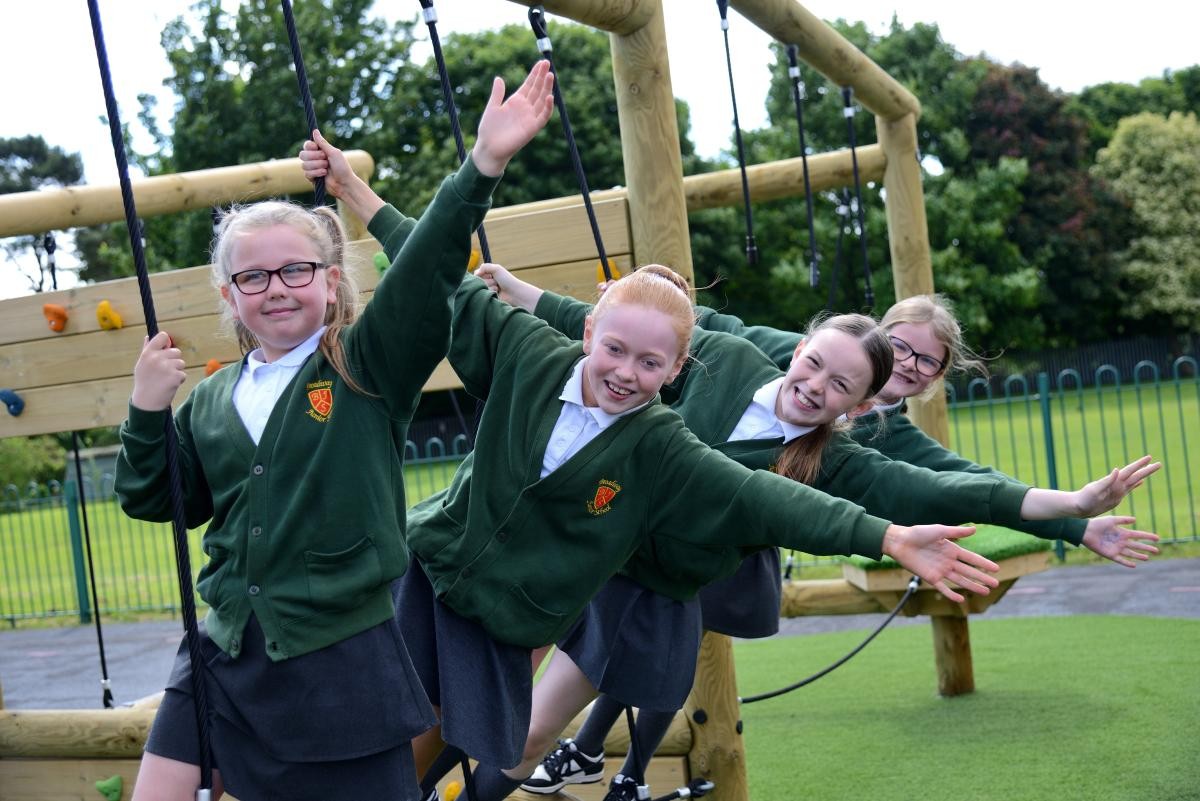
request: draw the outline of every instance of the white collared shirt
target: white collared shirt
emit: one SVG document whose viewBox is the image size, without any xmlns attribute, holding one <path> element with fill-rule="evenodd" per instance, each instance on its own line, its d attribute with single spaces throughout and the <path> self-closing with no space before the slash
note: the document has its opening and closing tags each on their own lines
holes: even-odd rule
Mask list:
<svg viewBox="0 0 1200 801">
<path fill-rule="evenodd" d="M 783 437 L 785 443 L 811 432 L 815 427 L 797 426 L 778 418 L 776 414 L 776 401 L 786 376 L 781 376 L 758 389 L 729 438 L 729 442 Z"/>
<path fill-rule="evenodd" d="M 233 391 L 233 403 L 247 431 L 255 443 L 258 444 L 274 406 L 307 358 L 317 349 L 320 339 L 326 328 L 322 326 L 316 333 L 274 362 L 264 362 L 261 349 L 255 349 L 247 357 Z"/>
<path fill-rule="evenodd" d="M 587 357 L 577 362 L 559 397 L 563 404 L 561 412 L 552 432 L 544 454 L 540 477 L 544 478 L 581 450 L 593 439 L 621 418 L 645 407 L 645 403 L 616 415 L 610 415 L 597 406 L 585 406 L 583 398 L 583 372 L 587 361 Z"/>
</svg>

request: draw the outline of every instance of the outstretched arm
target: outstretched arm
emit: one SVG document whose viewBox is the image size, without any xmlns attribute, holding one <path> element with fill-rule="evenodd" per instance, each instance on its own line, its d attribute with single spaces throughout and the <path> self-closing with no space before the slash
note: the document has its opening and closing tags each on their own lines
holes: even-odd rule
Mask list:
<svg viewBox="0 0 1200 801">
<path fill-rule="evenodd" d="M 999 566 L 987 558 L 963 548 L 952 540 L 974 534 L 975 528 L 970 526 L 957 526 L 927 525 L 908 527 L 891 525 L 884 536 L 883 552 L 895 560 L 903 567 L 929 583 L 948 599 L 958 602 L 965 600 L 962 595 L 950 588 L 948 581 L 974 593 L 985 595 L 1000 582 L 992 574 L 999 570 Z"/>
<path fill-rule="evenodd" d="M 1106 516 L 1089 519 L 1081 544 L 1098 555 L 1130 568 L 1136 567 L 1136 561 L 1147 561 L 1151 555 L 1159 553 L 1159 549 L 1151 543 L 1159 541 L 1159 536 L 1154 533 L 1122 528 L 1135 522 L 1134 517 L 1114 516 Z"/>
<path fill-rule="evenodd" d="M 1087 517 L 1102 514 L 1116 507 L 1128 493 L 1142 485 L 1146 478 L 1161 469 L 1161 462 L 1151 462 L 1151 456 L 1146 455 L 1122 468 L 1115 468 L 1106 476 L 1091 482 L 1076 491 L 1063 491 L 1034 488 L 1027 494 L 1021 510 L 1022 518 L 1031 520 L 1070 516 Z"/>
</svg>

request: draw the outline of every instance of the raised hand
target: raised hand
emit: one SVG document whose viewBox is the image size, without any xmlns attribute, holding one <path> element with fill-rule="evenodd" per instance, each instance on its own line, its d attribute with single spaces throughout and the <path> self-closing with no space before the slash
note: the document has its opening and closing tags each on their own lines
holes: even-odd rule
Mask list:
<svg viewBox="0 0 1200 801">
<path fill-rule="evenodd" d="M 519 89 L 505 101 L 503 79 L 495 77 L 491 94 L 480 121 L 477 138 L 472 151 L 472 160 L 484 175 L 497 176 L 502 172 L 511 158 L 541 130 L 549 119 L 553 109 L 553 77 L 548 60 L 540 60 L 532 68 Z"/>
<path fill-rule="evenodd" d="M 162 411 L 169 407 L 178 389 L 186 380 L 185 365 L 181 350 L 175 347 L 169 335 L 160 330 L 153 338 L 145 338 L 142 350 L 134 368 L 134 383 L 131 400 L 133 406 L 144 411 Z"/>
<path fill-rule="evenodd" d="M 1091 518 L 1088 522 L 1082 541 L 1083 545 L 1097 554 L 1124 566 L 1132 568 L 1136 567 L 1136 561 L 1147 561 L 1151 555 L 1159 553 L 1159 549 L 1151 544 L 1161 539 L 1154 533 L 1122 528 L 1135 522 L 1134 517 L 1112 516 Z"/>
<path fill-rule="evenodd" d="M 1075 497 L 1076 517 L 1091 517 L 1102 514 L 1116 507 L 1128 493 L 1140 486 L 1146 478 L 1161 469 L 1161 463 L 1151 461 L 1151 456 L 1146 455 L 1122 468 L 1114 468 L 1112 472 L 1103 478 L 1091 482 L 1073 493 Z"/>
<path fill-rule="evenodd" d="M 533 312 L 542 294 L 543 290 L 518 278 L 500 264 L 484 262 L 473 273 L 485 282 L 489 288 L 503 301 L 517 307 Z"/>
<path fill-rule="evenodd" d="M 883 552 L 938 590 L 943 595 L 954 602 L 962 602 L 965 597 L 949 587 L 949 581 L 967 590 L 984 596 L 1000 583 L 993 575 L 1000 567 L 987 558 L 963 548 L 951 540 L 973 535 L 975 528 L 971 526 L 924 525 L 907 527 L 892 524 L 884 536 Z"/>
</svg>

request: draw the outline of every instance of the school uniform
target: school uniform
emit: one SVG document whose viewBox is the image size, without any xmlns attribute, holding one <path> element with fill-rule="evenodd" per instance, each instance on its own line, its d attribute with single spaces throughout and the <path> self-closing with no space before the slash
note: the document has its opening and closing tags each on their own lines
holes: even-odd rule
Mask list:
<svg viewBox="0 0 1200 801">
<path fill-rule="evenodd" d="M 565 633 L 594 594 L 640 545 L 668 553 L 678 541 L 704 554 L 691 568 L 710 580 L 736 568 L 743 551 L 778 543 L 826 553 L 858 552 L 878 558 L 887 521 L 870 516 L 860 508 L 764 471 L 750 471 L 710 449 L 689 433 L 678 416 L 655 399 L 636 412 L 619 418 L 546 477 L 540 477 L 543 459 L 563 403 L 559 397 L 582 352 L 582 345 L 550 329 L 545 323 L 494 298 L 480 279 L 466 276 L 455 299 L 451 362 L 470 394 L 486 399 L 473 452 L 465 459 L 446 491 L 417 505 L 409 514 L 407 539 L 438 601 L 476 624 L 491 640 L 529 649 L 554 642 Z M 520 761 L 523 736 L 517 748 L 488 755 L 488 761 L 503 767 Z M 451 706 L 442 683 L 443 709 Z M 519 713 L 528 727 L 526 708 Z"/>
<path fill-rule="evenodd" d="M 365 393 L 354 392 L 310 341 L 303 346 L 313 352 L 296 365 L 280 360 L 294 375 L 256 400 L 234 399 L 238 383 L 259 381 L 248 357 L 201 382 L 175 413 L 187 525 L 209 523 L 202 544 L 208 558 L 196 586 L 209 609 L 201 635 L 207 692 L 214 714 L 214 750 L 228 789 L 243 799 L 276 797 L 282 787 L 297 787 L 307 797 L 362 798 L 383 791 L 407 798 L 417 793 L 408 741 L 436 722 L 394 618 L 390 583 L 408 567 L 401 447 L 423 384 L 448 349 L 451 296 L 469 256 L 469 234 L 481 221 L 497 179 L 485 177 L 470 163 L 446 180 L 419 223 L 397 214 L 388 219 L 390 238 L 405 242 L 362 315 L 340 335 L 347 362 Z M 136 519 L 171 520 L 163 455 L 165 413 L 131 409 L 122 429 L 116 484 L 123 509 Z M 163 726 L 157 718 L 150 744 L 172 749 L 165 724 L 191 690 L 190 664 L 182 647 L 170 680 Z M 362 778 L 345 785 L 335 763 Z M 278 394 L 264 420 L 256 407 Z M 169 721 L 194 729 L 194 718 Z M 238 395 L 259 392 L 246 383 Z M 163 754 L 195 763 L 199 757 Z"/>
<path fill-rule="evenodd" d="M 902 401 L 896 405 L 880 410 L 881 415 L 868 414 L 856 419 L 849 434 L 857 443 L 875 450 L 894 460 L 940 472 L 966 472 L 985 473 L 1008 478 L 1005 474 L 993 468 L 975 463 L 946 448 L 911 422 L 906 413 L 906 403 Z M 698 326 L 707 330 L 720 331 L 744 338 L 756 346 L 782 370 L 786 371 L 795 348 L 803 338 L 802 334 L 760 326 L 748 326 L 735 316 L 722 314 L 706 307 L 697 307 Z M 1020 521 L 1008 527 L 1048 540 L 1062 539 L 1079 546 L 1086 529 L 1087 519 L 1062 518 L 1054 520 Z"/>
</svg>

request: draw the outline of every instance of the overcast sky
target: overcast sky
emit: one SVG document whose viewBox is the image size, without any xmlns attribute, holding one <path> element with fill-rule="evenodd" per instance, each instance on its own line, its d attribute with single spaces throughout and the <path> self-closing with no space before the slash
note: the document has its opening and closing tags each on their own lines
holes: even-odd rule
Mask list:
<svg viewBox="0 0 1200 801">
<path fill-rule="evenodd" d="M 1004 13 L 984 13 L 980 4 L 942 0 L 861 0 L 855 3 L 811 0 L 804 5 L 822 19 L 844 16 L 866 22 L 873 31 L 884 33 L 894 12 L 907 27 L 916 22 L 938 23 L 944 39 L 965 55 L 984 53 L 995 61 L 1035 66 L 1048 85 L 1071 92 L 1106 81 L 1131 82 L 1200 63 L 1200 3 L 1144 0 L 1134 5 L 1099 2 L 1084 5 L 1052 0 L 1015 0 L 990 7 Z M 82 0 L 0 0 L 4 23 L 0 43 L 0 137 L 40 134 L 51 144 L 82 154 L 88 183 L 115 183 L 117 179 L 107 128 L 98 121 L 104 107 L 86 3 Z M 692 106 L 693 140 L 702 154 L 713 155 L 728 145 L 733 130 L 717 3 L 706 0 L 663 0 L 674 93 Z M 160 95 L 160 121 L 169 122 L 172 99 L 161 84 L 169 69 L 159 41 L 165 23 L 188 9 L 188 0 L 100 0 L 106 42 L 122 119 L 136 126 L 137 94 L 150 93 Z M 730 34 L 740 116 L 744 129 L 764 124 L 763 104 L 770 75 L 768 38 L 731 9 Z M 439 34 L 491 28 L 511 22 L 525 25 L 526 8 L 503 0 L 438 0 Z M 8 262 L 0 264 L 0 298 L 24 293 L 26 283 Z M 416 17 L 420 3 L 387 0 L 376 5 L 381 14 Z"/>
</svg>

